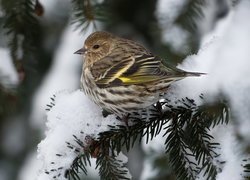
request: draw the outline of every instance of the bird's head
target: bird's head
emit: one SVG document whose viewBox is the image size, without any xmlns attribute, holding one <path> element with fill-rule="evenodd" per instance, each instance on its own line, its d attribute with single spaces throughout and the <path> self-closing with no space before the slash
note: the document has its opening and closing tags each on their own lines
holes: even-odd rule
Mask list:
<svg viewBox="0 0 250 180">
<path fill-rule="evenodd" d="M 85 61 L 91 61 L 86 63 L 91 64 L 101 59 L 110 53 L 114 45 L 113 44 L 113 40 L 116 38 L 111 34 L 106 32 L 98 31 L 97 31 L 88 36 L 84 43 L 84 47 L 75 52 L 75 54 L 83 54 L 85 57 Z"/>
</svg>

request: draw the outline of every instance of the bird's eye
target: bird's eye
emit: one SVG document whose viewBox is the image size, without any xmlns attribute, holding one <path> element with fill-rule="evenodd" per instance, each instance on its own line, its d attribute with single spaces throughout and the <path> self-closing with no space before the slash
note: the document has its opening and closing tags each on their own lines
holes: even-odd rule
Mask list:
<svg viewBox="0 0 250 180">
<path fill-rule="evenodd" d="M 95 45 L 94 44 L 93 49 L 98 49 L 100 46 L 99 45 Z"/>
</svg>

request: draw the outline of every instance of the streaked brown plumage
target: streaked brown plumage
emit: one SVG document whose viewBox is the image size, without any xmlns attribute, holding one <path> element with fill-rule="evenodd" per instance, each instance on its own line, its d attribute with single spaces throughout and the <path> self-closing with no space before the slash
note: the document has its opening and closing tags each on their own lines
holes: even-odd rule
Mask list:
<svg viewBox="0 0 250 180">
<path fill-rule="evenodd" d="M 198 73 L 186 72 L 177 68 L 163 65 L 161 59 L 155 56 L 141 45 L 133 41 L 118 37 L 106 32 L 94 32 L 86 40 L 83 48 L 75 52 L 77 54 L 84 54 L 85 58 L 84 59 L 82 71 L 81 82 L 82 88 L 87 95 L 97 104 L 106 110 L 121 116 L 134 111 L 148 107 L 159 100 L 159 95 L 166 92 L 170 84 L 175 81 L 182 79 L 188 76 L 198 76 L 203 73 Z"/>
</svg>

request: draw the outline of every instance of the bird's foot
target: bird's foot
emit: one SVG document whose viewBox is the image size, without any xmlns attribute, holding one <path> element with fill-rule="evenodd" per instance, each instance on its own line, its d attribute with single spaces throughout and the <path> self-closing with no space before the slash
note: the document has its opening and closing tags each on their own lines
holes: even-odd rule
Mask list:
<svg viewBox="0 0 250 180">
<path fill-rule="evenodd" d="M 128 129 L 129 125 L 129 118 L 130 114 L 128 113 L 124 115 L 123 114 L 120 118 L 118 115 L 117 119 L 123 122 L 124 124 L 125 122 L 125 125 Z"/>
</svg>

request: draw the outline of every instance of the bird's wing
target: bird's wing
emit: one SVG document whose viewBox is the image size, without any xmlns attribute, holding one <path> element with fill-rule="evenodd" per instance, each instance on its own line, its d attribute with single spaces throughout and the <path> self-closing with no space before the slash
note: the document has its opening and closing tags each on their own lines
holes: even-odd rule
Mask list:
<svg viewBox="0 0 250 180">
<path fill-rule="evenodd" d="M 107 87 L 122 86 L 140 84 L 145 84 L 155 82 L 169 77 L 169 81 L 174 81 L 175 77 L 180 79 L 180 73 L 183 77 L 183 73 L 178 72 L 174 69 L 163 66 L 160 59 L 150 54 L 142 54 L 138 55 L 132 55 L 125 58 L 115 63 L 109 58 L 111 57 L 106 57 L 99 61 L 95 63 L 92 67 L 91 71 L 96 83 L 98 87 L 103 88 Z"/>
</svg>

